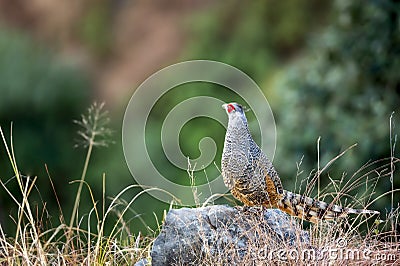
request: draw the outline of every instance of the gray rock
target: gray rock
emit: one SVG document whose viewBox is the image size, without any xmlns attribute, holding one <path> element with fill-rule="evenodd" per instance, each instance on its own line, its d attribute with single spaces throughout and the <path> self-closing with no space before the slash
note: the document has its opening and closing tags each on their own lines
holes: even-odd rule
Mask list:
<svg viewBox="0 0 400 266">
<path fill-rule="evenodd" d="M 149 265 L 149 263 L 147 259 L 143 258 L 144 259 L 141 259 L 134 264 L 134 266 L 145 266 Z"/>
<path fill-rule="evenodd" d="M 302 230 L 295 219 L 276 209 L 263 209 L 256 207 L 245 208 L 239 207 L 230 207 L 221 205 L 207 207 L 174 209 L 168 212 L 162 230 L 154 242 L 151 253 L 153 266 L 170 265 L 210 265 L 217 264 L 221 265 L 232 264 L 260 265 L 269 251 L 275 250 L 286 247 L 297 248 L 310 242 L 308 233 Z"/>
</svg>

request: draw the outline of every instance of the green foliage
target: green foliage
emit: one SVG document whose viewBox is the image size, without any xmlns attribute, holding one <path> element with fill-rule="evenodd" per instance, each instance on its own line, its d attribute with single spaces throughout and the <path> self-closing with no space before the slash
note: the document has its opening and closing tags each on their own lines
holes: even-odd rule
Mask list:
<svg viewBox="0 0 400 266">
<path fill-rule="evenodd" d="M 92 6 L 91 4 L 82 20 L 81 31 L 81 36 L 83 41 L 94 54 L 99 56 L 103 56 L 107 55 L 110 51 L 111 37 L 111 6 L 110 1 L 96 1 Z"/>
<path fill-rule="evenodd" d="M 191 35 L 193 39 L 189 46 L 188 53 L 196 58 L 218 60 L 235 66 L 243 70 L 257 81 L 263 80 L 268 71 L 298 51 L 304 43 L 309 32 L 321 26 L 329 13 L 331 1 L 300 0 L 295 1 L 265 0 L 247 1 L 235 1 L 223 2 L 209 10 L 201 13 L 191 23 Z"/>
<path fill-rule="evenodd" d="M 60 198 L 64 203 L 68 201 L 69 196 L 64 189 L 70 178 L 77 178 L 80 169 L 74 160 L 78 153 L 73 147 L 76 129 L 73 125 L 72 119 L 77 118 L 87 105 L 89 84 L 81 72 L 72 65 L 56 61 L 50 53 L 25 36 L 18 33 L 0 29 L 0 123 L 6 135 L 9 136 L 11 122 L 13 122 L 13 138 L 15 142 L 14 148 L 21 171 L 26 175 L 39 177 L 36 184 L 49 208 L 56 207 L 49 181 L 45 169 L 45 164 L 47 164 L 57 186 Z M 7 186 L 11 191 L 17 191 L 16 180 L 12 178 L 13 174 L 9 166 L 3 148 L 0 154 L 0 178 L 4 183 L 8 181 Z M 0 208 L 14 214 L 16 205 L 10 203 L 10 198 L 4 193 L 0 193 Z M 40 199 L 36 198 L 41 206 Z"/>
<path fill-rule="evenodd" d="M 393 111 L 400 115 L 400 4 L 396 1 L 359 1 L 337 1 L 334 22 L 328 28 L 311 40 L 307 53 L 294 66 L 290 68 L 277 89 L 283 97 L 282 107 L 277 110 L 278 142 L 277 165 L 285 165 L 279 169 L 284 176 L 294 177 L 296 170 L 296 163 L 304 156 L 301 168 L 307 174 L 313 169 L 317 169 L 317 139 L 321 135 L 321 166 L 354 143 L 358 143 L 357 148 L 336 162 L 330 173 L 345 171 L 351 173 L 355 171 L 368 161 L 389 157 L 390 153 L 389 117 Z M 377 188 L 378 194 L 389 189 L 382 186 Z M 393 132 L 398 132 L 399 120 Z M 384 183 L 389 184 L 388 178 Z"/>
</svg>

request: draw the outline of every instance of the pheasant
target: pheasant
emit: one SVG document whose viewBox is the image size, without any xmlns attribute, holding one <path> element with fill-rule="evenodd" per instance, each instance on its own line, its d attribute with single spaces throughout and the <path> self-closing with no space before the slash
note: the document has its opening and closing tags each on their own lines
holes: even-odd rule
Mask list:
<svg viewBox="0 0 400 266">
<path fill-rule="evenodd" d="M 322 220 L 331 220 L 340 217 L 344 217 L 348 214 L 379 214 L 379 212 L 369 210 L 348 208 L 326 203 L 309 197 L 293 193 L 283 189 L 279 176 L 271 162 L 255 142 L 250 133 L 247 120 L 242 106 L 236 103 L 229 103 L 221 106 L 226 110 L 229 120 L 225 138 L 224 146 L 221 163 L 222 174 L 225 184 L 230 190 L 234 197 L 248 206 L 263 206 L 269 208 L 277 208 L 293 216 L 309 221 L 313 223 L 317 223 Z"/>
</svg>

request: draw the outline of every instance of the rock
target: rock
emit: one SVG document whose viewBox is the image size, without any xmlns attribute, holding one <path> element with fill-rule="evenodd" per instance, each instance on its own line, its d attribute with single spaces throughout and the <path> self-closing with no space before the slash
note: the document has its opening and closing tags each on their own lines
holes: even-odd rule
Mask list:
<svg viewBox="0 0 400 266">
<path fill-rule="evenodd" d="M 149 261 L 148 263 L 147 259 L 143 258 L 144 259 L 141 259 L 134 264 L 134 266 L 145 266 L 149 265 Z"/>
<path fill-rule="evenodd" d="M 242 264 L 256 265 L 265 260 L 266 254 L 270 251 L 285 247 L 297 248 L 310 242 L 308 233 L 302 230 L 295 219 L 276 209 L 263 209 L 256 207 L 243 208 L 239 207 L 234 208 L 222 205 L 205 207 L 173 209 L 168 212 L 162 230 L 154 242 L 151 253 L 153 266 L 170 265 L 185 265 Z"/>
</svg>

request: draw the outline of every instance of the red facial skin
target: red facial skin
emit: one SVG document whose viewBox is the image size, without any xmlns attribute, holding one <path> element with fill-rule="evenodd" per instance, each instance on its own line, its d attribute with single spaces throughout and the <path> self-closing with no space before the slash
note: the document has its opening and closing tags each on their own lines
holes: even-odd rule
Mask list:
<svg viewBox="0 0 400 266">
<path fill-rule="evenodd" d="M 235 108 L 232 104 L 228 104 L 227 109 L 228 113 L 230 113 L 235 110 Z"/>
</svg>

